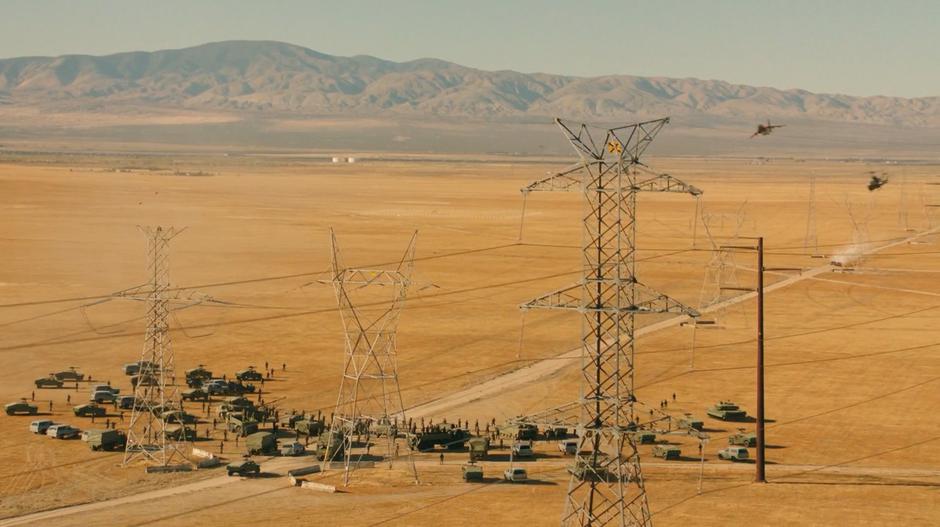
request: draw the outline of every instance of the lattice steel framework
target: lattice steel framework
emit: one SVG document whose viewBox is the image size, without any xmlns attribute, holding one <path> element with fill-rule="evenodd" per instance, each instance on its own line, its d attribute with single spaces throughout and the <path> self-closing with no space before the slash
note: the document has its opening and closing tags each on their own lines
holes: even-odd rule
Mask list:
<svg viewBox="0 0 940 527">
<path fill-rule="evenodd" d="M 699 196 L 701 191 L 667 174 L 656 174 L 640 162 L 640 157 L 669 120 L 665 118 L 609 129 L 570 124 L 555 120 L 580 157 L 577 164 L 557 174 L 535 182 L 522 189 L 523 195 L 536 191 L 580 191 L 584 198 L 582 234 L 582 277 L 579 283 L 544 295 L 522 305 L 523 309 L 540 308 L 573 310 L 582 314 L 582 389 L 577 405 L 579 416 L 579 451 L 573 464 L 561 523 L 566 526 L 651 525 L 651 520 L 634 433 L 638 427 L 639 419 L 634 392 L 635 316 L 639 314 L 675 312 L 697 316 L 695 311 L 639 282 L 636 276 L 637 193 L 645 191 L 684 193 Z"/>
<path fill-rule="evenodd" d="M 360 465 L 364 457 L 380 454 L 390 467 L 399 454 L 398 440 L 407 437 L 405 412 L 398 380 L 396 339 L 398 323 L 412 280 L 416 237 L 415 233 L 395 270 L 356 269 L 344 267 L 335 235 L 331 230 L 332 256 L 332 282 L 344 327 L 345 357 L 344 370 L 326 451 L 336 453 L 331 457 L 337 457 L 342 451 L 344 470 L 344 485 L 348 485 L 351 471 Z M 407 462 L 416 483 L 418 477 L 410 442 L 404 439 Z M 388 293 L 378 300 L 373 296 L 367 300 L 362 296 L 366 289 L 376 290 L 384 287 Z M 365 436 L 365 448 L 360 447 L 358 455 L 354 455 L 355 438 Z M 374 435 L 385 448 L 372 453 L 371 440 Z M 334 460 L 325 455 L 324 469 Z M 335 449 L 333 441 L 342 441 L 342 449 Z"/>
<path fill-rule="evenodd" d="M 167 438 L 167 421 L 162 416 L 168 408 L 182 408 L 179 391 L 175 376 L 174 356 L 170 338 L 168 318 L 170 314 L 169 281 L 169 243 L 181 230 L 158 227 L 139 227 L 148 238 L 149 283 L 143 299 L 147 304 L 147 317 L 148 322 L 134 396 L 134 405 L 127 431 L 127 443 L 123 462 L 125 466 L 137 459 L 143 459 L 165 467 L 176 460 L 185 460 L 182 443 Z M 132 299 L 134 295 L 121 295 Z"/>
</svg>

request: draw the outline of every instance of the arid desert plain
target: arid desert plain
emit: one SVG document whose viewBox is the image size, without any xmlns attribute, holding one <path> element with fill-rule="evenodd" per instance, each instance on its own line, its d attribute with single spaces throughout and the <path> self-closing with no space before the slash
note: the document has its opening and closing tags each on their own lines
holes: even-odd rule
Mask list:
<svg viewBox="0 0 940 527">
<path fill-rule="evenodd" d="M 519 304 L 579 278 L 582 206 L 579 193 L 530 193 L 520 236 L 521 188 L 571 160 L 361 158 L 353 164 L 290 156 L 6 154 L 0 160 L 0 400 L 34 399 L 41 413 L 83 429 L 95 426 L 70 410 L 88 397 L 88 385 L 37 390 L 33 380 L 70 366 L 130 393 L 121 365 L 141 359 L 145 304 L 112 295 L 147 282 L 146 240 L 136 226 L 160 225 L 186 229 L 170 242 L 170 274 L 178 299 L 212 298 L 170 317 L 177 370 L 203 365 L 220 374 L 269 363 L 276 371 L 262 389 L 283 410 L 330 411 L 336 402 L 343 363 L 343 333 L 330 278 L 330 227 L 349 266 L 395 266 L 416 229 L 415 275 L 398 331 L 398 370 L 406 413 L 414 419 L 491 423 L 561 405 L 579 396 L 579 316 L 561 311 L 520 311 Z M 766 244 L 766 388 L 768 484 L 754 484 L 754 464 L 718 460 L 716 453 L 741 426 L 753 432 L 753 423 L 731 423 L 705 418 L 706 406 L 731 399 L 752 413 L 755 405 L 755 300 L 745 291 L 724 291 L 744 298 L 702 315 L 715 323 L 693 327 L 660 315 L 644 320 L 636 352 L 639 401 L 654 407 L 667 399 L 666 413 L 704 418 L 709 438 L 701 465 L 696 442 L 682 436 L 666 437 L 683 450 L 679 460 L 654 459 L 647 444 L 639 448 L 655 525 L 936 525 L 940 519 L 940 212 L 940 165 L 783 159 L 649 158 L 648 163 L 704 190 L 699 202 L 687 195 L 642 194 L 638 219 L 639 280 L 692 306 L 701 306 L 708 269 L 716 264 L 716 246 L 753 244 L 749 236 L 763 236 Z M 527 485 L 502 482 L 509 448 L 491 450 L 482 484 L 460 480 L 467 452 L 417 454 L 417 485 L 404 464 L 359 469 L 345 487 L 339 470 L 328 471 L 309 480 L 337 486 L 335 494 L 288 486 L 286 471 L 312 460 L 259 456 L 263 478 L 227 478 L 223 468 L 172 474 L 146 474 L 141 466 L 121 467 L 122 453 L 93 452 L 80 440 L 58 441 L 28 432 L 30 417 L 1 415 L 0 428 L 0 525 L 427 525 L 556 525 L 561 515 L 569 461 L 551 441 L 536 444 L 537 458 L 522 462 L 532 479 Z M 238 459 L 243 446 L 212 429 L 199 403 L 186 403 L 200 417 L 196 447 Z M 755 286 L 755 254 L 741 250 L 725 260 L 724 284 L 743 289 Z M 870 171 L 889 173 L 891 182 L 875 192 L 866 189 Z M 808 229 L 811 178 L 815 178 L 815 229 Z"/>
</svg>

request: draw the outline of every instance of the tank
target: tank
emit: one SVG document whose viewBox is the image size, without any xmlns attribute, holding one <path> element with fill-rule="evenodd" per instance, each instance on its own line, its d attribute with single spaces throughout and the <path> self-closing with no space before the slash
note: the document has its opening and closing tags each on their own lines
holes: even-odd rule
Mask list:
<svg viewBox="0 0 940 527">
<path fill-rule="evenodd" d="M 747 416 L 746 411 L 742 409 L 734 403 L 729 401 L 720 401 L 719 403 L 707 409 L 707 414 L 714 418 L 727 421 L 743 421 Z"/>
</svg>

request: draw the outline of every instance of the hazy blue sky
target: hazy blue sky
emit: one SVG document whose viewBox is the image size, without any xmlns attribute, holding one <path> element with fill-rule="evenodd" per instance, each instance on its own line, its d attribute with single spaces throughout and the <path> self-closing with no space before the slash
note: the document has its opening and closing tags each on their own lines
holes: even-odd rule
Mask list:
<svg viewBox="0 0 940 527">
<path fill-rule="evenodd" d="M 626 74 L 717 79 L 747 84 L 861 95 L 940 96 L 940 0 L 718 1 L 511 1 L 468 0 L 306 1 L 92 0 L 0 0 L 0 57 L 73 53 L 104 54 L 122 51 L 167 49 L 229 39 L 280 40 L 336 55 L 367 54 L 398 61 L 431 56 L 482 69 L 507 69 L 581 75 Z"/>
</svg>

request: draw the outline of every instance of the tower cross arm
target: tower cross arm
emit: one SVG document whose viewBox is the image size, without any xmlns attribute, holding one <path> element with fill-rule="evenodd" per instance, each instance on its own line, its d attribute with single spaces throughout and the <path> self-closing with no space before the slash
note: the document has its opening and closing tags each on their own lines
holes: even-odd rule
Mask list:
<svg viewBox="0 0 940 527">
<path fill-rule="evenodd" d="M 687 193 L 697 197 L 704 193 L 703 191 L 692 185 L 686 183 L 668 174 L 657 174 L 650 178 L 636 183 L 635 189 L 639 191 L 656 192 Z M 644 169 L 643 171 L 653 175 L 653 172 Z"/>
<path fill-rule="evenodd" d="M 563 191 L 570 192 L 581 190 L 582 178 L 581 172 L 585 166 L 581 163 L 577 163 L 557 173 L 542 179 L 533 182 L 520 190 L 524 195 L 536 191 Z"/>
<path fill-rule="evenodd" d="M 698 311 L 662 293 L 660 293 L 645 285 L 638 283 L 634 285 L 636 300 L 630 307 L 631 310 L 642 313 L 674 313 L 683 314 L 693 318 L 700 316 Z"/>
<path fill-rule="evenodd" d="M 579 310 L 582 308 L 582 300 L 581 296 L 582 286 L 581 282 L 545 294 L 519 305 L 520 309 L 525 310 L 536 308 L 549 309 L 556 309 Z"/>
</svg>

